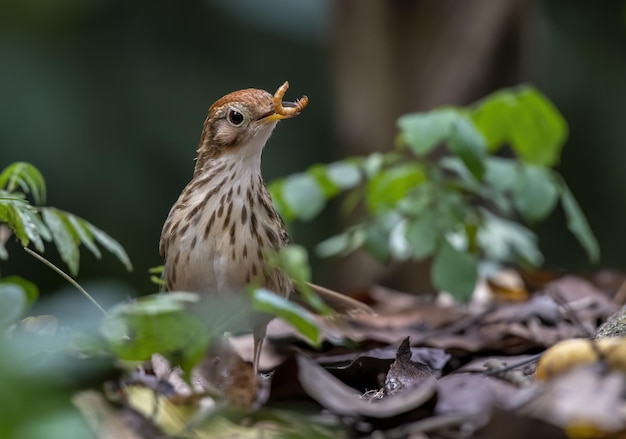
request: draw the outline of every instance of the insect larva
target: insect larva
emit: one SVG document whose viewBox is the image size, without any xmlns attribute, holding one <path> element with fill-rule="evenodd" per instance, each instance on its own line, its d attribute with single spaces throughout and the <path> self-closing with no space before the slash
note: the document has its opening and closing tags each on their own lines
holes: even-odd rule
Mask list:
<svg viewBox="0 0 626 439">
<path fill-rule="evenodd" d="M 307 106 L 308 102 L 308 98 L 306 95 L 299 99 L 295 101 L 295 106 L 291 107 L 283 107 L 283 102 L 282 100 L 286 92 L 289 87 L 288 81 L 284 81 L 286 82 L 278 88 L 273 97 L 273 108 L 275 113 L 285 116 L 289 116 L 294 115 L 300 112 Z"/>
</svg>

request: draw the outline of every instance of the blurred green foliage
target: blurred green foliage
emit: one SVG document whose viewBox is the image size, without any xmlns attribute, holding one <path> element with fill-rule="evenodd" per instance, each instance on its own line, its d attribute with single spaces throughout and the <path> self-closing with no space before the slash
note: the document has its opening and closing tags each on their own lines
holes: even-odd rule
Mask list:
<svg viewBox="0 0 626 439">
<path fill-rule="evenodd" d="M 191 176 L 195 150 L 207 108 L 213 101 L 231 90 L 252 86 L 271 90 L 288 78 L 295 97 L 305 93 L 312 98 L 306 116 L 282 125 L 264 153 L 264 174 L 268 180 L 300 170 L 316 162 L 327 162 L 342 157 L 341 142 L 333 128 L 343 122 L 336 117 L 337 91 L 334 87 L 334 2 L 316 0 L 252 2 L 244 0 L 193 0 L 175 4 L 163 0 L 147 1 L 8 0 L 0 3 L 0 57 L 3 61 L 0 78 L 0 167 L 19 160 L 35 164 L 44 174 L 51 188 L 49 203 L 87 218 L 97 218 L 99 226 L 123 242 L 137 269 L 125 274 L 114 259 L 106 256 L 100 261 L 86 253 L 81 264 L 81 279 L 102 279 L 102 273 L 112 273 L 139 292 L 149 289 L 144 270 L 161 262 L 157 248 L 159 234 L 169 208 Z M 625 155 L 626 127 L 621 121 L 626 99 L 626 78 L 624 0 L 608 0 L 590 7 L 588 2 L 545 0 L 534 4 L 529 27 L 529 64 L 521 75 L 544 91 L 560 108 L 570 125 L 570 139 L 559 168 L 588 215 L 602 245 L 603 266 L 623 266 L 622 250 L 617 237 L 626 219 L 626 209 L 621 207 L 621 195 L 626 187 L 626 174 L 620 171 Z M 559 210 L 537 229 L 548 265 L 580 269 L 588 266 L 562 228 L 564 218 Z M 332 212 L 322 222 L 293 227 L 292 238 L 310 247 L 336 226 Z M 64 282 L 48 270 L 33 270 L 30 276 L 41 284 L 44 297 Z M 30 260 L 19 252 L 1 266 L 4 274 L 19 273 Z M 132 218 L 136 228 L 126 228 L 124 218 Z M 384 84 L 371 84 L 373 93 L 379 93 Z M 313 271 L 317 280 L 325 275 L 320 269 Z M 49 253 L 55 263 L 61 259 Z M 391 143 L 379 147 L 387 151 Z"/>
<path fill-rule="evenodd" d="M 353 193 L 346 198 L 352 208 L 357 197 L 363 197 L 368 215 L 364 221 L 320 244 L 318 248 L 323 256 L 348 253 L 362 246 L 381 261 L 432 258 L 431 277 L 434 287 L 468 300 L 475 287 L 479 272 L 509 263 L 530 267 L 540 266 L 543 260 L 534 231 L 515 221 L 518 216 L 530 223 L 541 221 L 551 214 L 560 198 L 570 230 L 582 245 L 591 261 L 599 261 L 599 246 L 581 210 L 561 176 L 551 168 L 558 163 L 562 147 L 567 137 L 567 123 L 550 101 L 533 87 L 523 86 L 497 92 L 468 108 L 444 108 L 425 113 L 408 114 L 398 119 L 398 151 L 385 154 L 377 153 L 368 157 L 354 157 L 328 166 L 314 165 L 307 172 L 276 181 L 269 186 L 278 208 L 286 219 L 310 220 L 322 210 L 328 200 L 347 190 Z M 505 148 L 510 158 L 497 156 Z M 444 144 L 445 152 L 438 147 Z"/>
</svg>

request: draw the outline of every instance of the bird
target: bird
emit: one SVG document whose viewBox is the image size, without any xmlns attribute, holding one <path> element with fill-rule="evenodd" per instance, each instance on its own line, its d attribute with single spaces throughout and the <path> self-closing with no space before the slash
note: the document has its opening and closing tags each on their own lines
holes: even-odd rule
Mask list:
<svg viewBox="0 0 626 439">
<path fill-rule="evenodd" d="M 261 174 L 261 157 L 264 148 L 279 121 L 297 116 L 308 103 L 306 95 L 294 102 L 281 101 L 289 85 L 286 81 L 273 95 L 265 90 L 250 88 L 228 93 L 210 106 L 201 134 L 193 176 L 171 208 L 163 227 L 158 249 L 164 260 L 164 280 L 169 291 L 187 291 L 220 296 L 241 292 L 250 282 L 264 287 L 283 297 L 288 297 L 294 287 L 290 278 L 280 270 L 267 270 L 266 259 L 268 252 L 277 251 L 289 243 L 289 237 L 283 221 L 273 206 L 271 198 Z M 262 344 L 270 317 L 264 317 L 255 323 L 253 330 L 254 345 L 253 370 L 257 376 Z"/>
<path fill-rule="evenodd" d="M 295 290 L 294 283 L 283 271 L 268 266 L 266 258 L 289 243 L 289 236 L 282 219 L 276 210 L 261 174 L 261 156 L 266 144 L 279 121 L 298 116 L 309 102 L 307 95 L 294 102 L 282 100 L 289 86 L 285 81 L 273 95 L 266 91 L 252 88 L 235 91 L 224 96 L 211 105 L 201 133 L 193 176 L 171 208 L 162 230 L 158 249 L 164 260 L 163 275 L 167 290 L 196 292 L 200 294 L 212 294 L 221 297 L 240 292 L 251 284 L 266 288 L 286 298 Z M 311 283 L 306 283 L 306 288 L 315 293 L 335 312 L 342 315 L 375 314 L 366 304 L 337 292 Z M 258 375 L 261 350 L 267 324 L 272 317 L 265 314 L 254 318 L 253 337 L 254 341 L 253 366 L 254 377 Z"/>
</svg>

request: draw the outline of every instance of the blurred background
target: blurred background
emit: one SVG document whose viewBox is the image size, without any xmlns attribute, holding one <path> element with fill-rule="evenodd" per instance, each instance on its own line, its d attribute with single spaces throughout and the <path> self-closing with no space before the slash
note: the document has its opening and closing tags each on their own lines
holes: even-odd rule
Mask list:
<svg viewBox="0 0 626 439">
<path fill-rule="evenodd" d="M 393 145 L 396 118 L 403 113 L 428 110 L 441 105 L 466 105 L 499 88 L 529 81 L 554 100 L 570 125 L 570 137 L 559 168 L 585 211 L 602 247 L 602 267 L 624 267 L 622 236 L 626 213 L 622 197 L 626 187 L 626 122 L 626 2 L 617 0 L 589 3 L 582 0 L 475 0 L 469 3 L 452 0 L 190 0 L 175 2 L 160 0 L 3 0 L 0 4 L 0 169 L 15 161 L 30 161 L 42 171 L 48 184 L 48 204 L 75 213 L 100 227 L 124 245 L 136 269 L 130 274 L 108 253 L 100 262 L 84 251 L 79 281 L 92 289 L 126 291 L 128 295 L 152 293 L 157 288 L 148 281 L 148 268 L 163 263 L 157 251 L 161 227 L 173 202 L 191 177 L 197 143 L 209 104 L 228 92 L 251 86 L 273 91 L 285 80 L 291 81 L 287 99 L 307 94 L 311 102 L 303 116 L 280 126 L 263 155 L 265 180 L 303 170 L 310 164 L 378 150 L 389 150 Z M 399 288 L 414 289 L 416 279 L 385 271 L 365 256 L 355 256 L 340 264 L 315 260 L 315 279 L 336 288 L 351 289 L 386 279 Z M 592 270 L 575 240 L 566 230 L 559 212 L 538 230 L 548 266 L 577 271 Z M 12 244 L 9 261 L 0 263 L 1 275 L 18 274 L 35 281 L 47 292 L 66 287 L 63 280 Z M 313 223 L 295 225 L 292 240 L 310 246 L 340 229 L 342 221 L 332 210 Z M 45 255 L 60 264 L 52 244 Z"/>
</svg>

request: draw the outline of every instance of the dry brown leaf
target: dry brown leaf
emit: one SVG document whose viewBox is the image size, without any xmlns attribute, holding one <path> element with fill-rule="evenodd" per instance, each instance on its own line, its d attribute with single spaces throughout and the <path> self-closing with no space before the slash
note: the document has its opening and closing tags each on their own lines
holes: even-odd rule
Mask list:
<svg viewBox="0 0 626 439">
<path fill-rule="evenodd" d="M 343 383 L 315 362 L 303 356 L 298 356 L 297 360 L 299 381 L 308 395 L 320 404 L 334 413 L 344 415 L 359 415 L 378 419 L 389 418 L 401 414 L 414 411 L 427 403 L 435 394 L 437 384 L 433 376 L 429 377 L 409 392 L 402 392 L 392 397 L 381 399 L 374 402 L 361 398 L 362 393 Z"/>
</svg>

